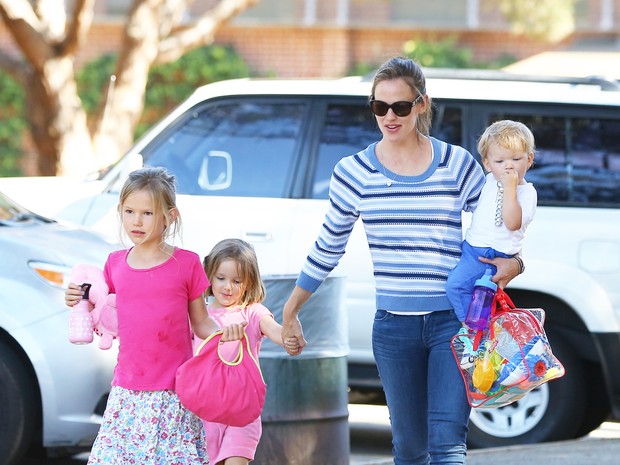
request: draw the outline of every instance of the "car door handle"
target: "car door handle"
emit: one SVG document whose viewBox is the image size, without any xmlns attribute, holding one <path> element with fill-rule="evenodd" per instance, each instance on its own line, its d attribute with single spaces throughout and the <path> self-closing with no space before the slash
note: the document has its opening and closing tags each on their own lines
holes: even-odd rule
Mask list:
<svg viewBox="0 0 620 465">
<path fill-rule="evenodd" d="M 264 242 L 271 241 L 273 237 L 271 233 L 265 232 L 243 232 L 241 237 L 249 242 Z"/>
</svg>

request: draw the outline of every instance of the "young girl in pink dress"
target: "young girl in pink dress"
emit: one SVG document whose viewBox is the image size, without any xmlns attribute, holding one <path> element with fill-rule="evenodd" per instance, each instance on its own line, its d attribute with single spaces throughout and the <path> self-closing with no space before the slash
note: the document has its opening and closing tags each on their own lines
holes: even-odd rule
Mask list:
<svg viewBox="0 0 620 465">
<path fill-rule="evenodd" d="M 163 168 L 144 168 L 131 173 L 121 191 L 118 209 L 123 231 L 133 244 L 130 248 L 110 253 L 104 268 L 104 276 L 111 292 L 116 294 L 117 302 L 119 351 L 110 393 L 100 430 L 92 448 L 88 464 L 204 465 L 209 463 L 201 420 L 182 406 L 174 390 L 176 369 L 192 356 L 191 331 L 204 338 L 220 328 L 207 314 L 203 293 L 209 284 L 197 254 L 171 245 L 167 241 L 177 235 L 181 220 L 175 202 L 175 178 Z M 80 300 L 83 293 L 78 284 L 70 283 L 65 293 L 66 305 L 73 306 Z M 243 337 L 243 323 L 224 328 L 223 341 L 238 340 Z"/>
<path fill-rule="evenodd" d="M 247 323 L 245 329 L 253 356 L 257 361 L 262 339 L 265 336 L 280 346 L 285 346 L 281 337 L 281 325 L 276 322 L 271 312 L 261 304 L 265 296 L 265 289 L 260 276 L 257 259 L 253 247 L 246 242 L 238 239 L 227 239 L 218 243 L 204 260 L 203 264 L 210 283 L 206 295 L 210 297 L 207 307 L 210 316 L 221 326 Z M 246 465 L 253 459 L 262 433 L 261 417 L 244 427 L 234 427 L 218 423 L 204 422 L 208 452 L 213 465 Z M 236 353 L 237 342 L 227 342 L 221 349 L 222 353 Z M 286 340 L 286 348 L 293 353 L 298 346 L 297 339 L 293 337 Z"/>
</svg>

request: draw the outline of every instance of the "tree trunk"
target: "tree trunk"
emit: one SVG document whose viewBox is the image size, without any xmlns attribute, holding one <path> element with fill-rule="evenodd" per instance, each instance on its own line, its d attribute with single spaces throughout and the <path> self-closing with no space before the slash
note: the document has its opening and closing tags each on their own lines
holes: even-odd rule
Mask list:
<svg viewBox="0 0 620 465">
<path fill-rule="evenodd" d="M 86 123 L 86 116 L 79 98 L 73 70 L 73 62 L 69 57 L 49 59 L 41 73 L 31 72 L 28 76 L 26 109 L 33 140 L 39 154 L 38 165 L 40 175 L 57 175 L 82 176 L 98 169 L 89 132 Z M 62 163 L 60 163 L 59 154 L 62 154 Z"/>
<path fill-rule="evenodd" d="M 133 131 L 142 113 L 149 70 L 158 53 L 159 39 L 159 12 L 162 8 L 162 0 L 147 0 L 136 5 L 129 15 L 125 30 L 120 54 L 117 61 L 113 89 L 103 100 L 105 105 L 100 110 L 99 122 L 93 136 L 98 162 L 103 166 L 116 162 L 133 141 Z"/>
</svg>

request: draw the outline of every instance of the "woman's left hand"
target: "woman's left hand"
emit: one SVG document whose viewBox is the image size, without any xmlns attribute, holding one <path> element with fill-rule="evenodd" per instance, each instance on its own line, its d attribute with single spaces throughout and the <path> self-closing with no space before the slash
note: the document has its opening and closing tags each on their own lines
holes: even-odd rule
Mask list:
<svg viewBox="0 0 620 465">
<path fill-rule="evenodd" d="M 498 257 L 491 259 L 483 257 L 479 257 L 479 260 L 484 263 L 496 266 L 497 270 L 495 274 L 492 278 L 492 281 L 496 283 L 501 289 L 504 289 L 512 279 L 519 275 L 520 271 L 520 266 L 516 259 L 508 258 L 500 258 Z"/>
</svg>

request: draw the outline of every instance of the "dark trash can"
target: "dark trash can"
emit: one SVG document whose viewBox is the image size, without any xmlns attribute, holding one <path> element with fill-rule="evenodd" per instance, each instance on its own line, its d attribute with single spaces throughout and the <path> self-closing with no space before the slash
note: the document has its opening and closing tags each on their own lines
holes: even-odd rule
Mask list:
<svg viewBox="0 0 620 465">
<path fill-rule="evenodd" d="M 259 465 L 348 465 L 350 450 L 348 416 L 348 388 L 346 356 L 348 352 L 348 339 L 347 316 L 344 310 L 344 278 L 330 277 L 319 288 L 302 309 L 300 319 L 308 345 L 300 356 L 290 357 L 283 348 L 265 339 L 260 353 L 260 363 L 267 386 L 267 395 L 262 417 L 263 433 L 252 464 Z M 273 312 L 277 321 L 282 323 L 282 307 L 293 289 L 297 276 L 272 276 L 263 278 L 268 293 L 264 305 Z"/>
</svg>

